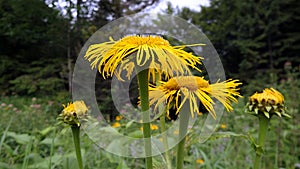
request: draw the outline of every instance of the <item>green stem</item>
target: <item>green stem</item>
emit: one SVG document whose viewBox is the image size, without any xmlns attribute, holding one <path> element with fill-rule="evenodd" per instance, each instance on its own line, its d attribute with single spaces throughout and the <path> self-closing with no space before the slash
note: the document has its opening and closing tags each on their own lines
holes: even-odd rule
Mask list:
<svg viewBox="0 0 300 169">
<path fill-rule="evenodd" d="M 184 149 L 187 132 L 188 124 L 189 120 L 189 116 L 190 114 L 187 108 L 189 104 L 188 101 L 186 101 L 182 108 L 183 111 L 180 111 L 179 122 L 179 139 L 180 141 L 178 145 L 177 154 L 177 166 L 176 164 L 177 169 L 183 169 L 184 157 Z"/>
<path fill-rule="evenodd" d="M 140 71 L 137 75 L 139 88 L 140 100 L 141 109 L 143 113 L 143 133 L 145 140 L 145 145 L 146 163 L 146 168 L 148 169 L 152 169 L 152 159 L 151 140 L 150 120 L 149 107 L 149 102 L 148 83 L 148 69 L 147 69 Z"/>
<path fill-rule="evenodd" d="M 262 149 L 263 150 L 265 140 L 268 128 L 268 126 L 270 119 L 264 116 L 258 116 L 259 120 L 259 129 L 258 144 Z M 262 152 L 258 152 L 257 150 L 256 155 L 256 156 L 254 164 L 254 169 L 259 169 L 260 165 L 261 158 L 262 154 Z"/>
<path fill-rule="evenodd" d="M 172 167 L 170 159 L 169 150 L 168 152 L 169 148 L 167 138 L 166 132 L 165 134 L 164 132 L 166 131 L 165 120 L 165 112 L 166 114 L 165 109 L 164 111 L 160 117 L 160 121 L 161 133 L 163 133 L 162 137 L 163 141 L 164 148 L 166 151 L 165 150 L 165 155 L 167 166 L 168 169 L 172 169 Z"/>
<path fill-rule="evenodd" d="M 163 108 L 164 107 L 163 105 L 159 105 L 159 113 L 161 113 L 160 120 L 161 133 L 163 134 L 162 136 L 164 149 L 165 151 L 165 157 L 167 165 L 167 169 L 172 169 L 172 166 L 170 158 L 168 142 L 167 137 L 167 133 L 165 133 L 166 129 L 165 121 L 166 115 L 167 107 Z M 160 77 L 159 73 L 156 72 L 155 74 L 156 86 L 160 86 L 161 85 L 160 81 Z"/>
<path fill-rule="evenodd" d="M 71 129 L 72 129 L 73 139 L 75 147 L 76 155 L 78 164 L 80 169 L 83 169 L 82 157 L 81 155 L 80 140 L 80 127 L 76 126 L 72 126 Z"/>
</svg>

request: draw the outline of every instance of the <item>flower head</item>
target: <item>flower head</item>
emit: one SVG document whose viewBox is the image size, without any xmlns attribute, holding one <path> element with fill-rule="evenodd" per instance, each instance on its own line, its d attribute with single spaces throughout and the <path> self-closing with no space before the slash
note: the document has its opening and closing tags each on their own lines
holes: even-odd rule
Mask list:
<svg viewBox="0 0 300 169">
<path fill-rule="evenodd" d="M 120 121 L 123 117 L 119 115 L 115 117 L 116 122 L 117 121 Z"/>
<path fill-rule="evenodd" d="M 280 117 L 283 116 L 290 117 L 289 115 L 285 113 L 286 109 L 284 105 L 284 96 L 278 91 L 272 88 L 267 88 L 262 91 L 263 92 L 253 94 L 249 99 L 249 101 L 247 104 L 248 111 L 253 112 L 254 115 L 262 114 L 268 118 L 269 118 L 273 115 L 276 115 Z"/>
<path fill-rule="evenodd" d="M 90 61 L 92 68 L 98 67 L 99 72 L 103 75 L 104 78 L 113 76 L 115 74 L 119 80 L 123 80 L 121 77 L 121 73 L 124 69 L 127 72 L 126 77 L 129 79 L 133 71 L 137 67 L 143 67 L 145 66 L 150 69 L 149 73 L 154 74 L 156 70 L 158 73 L 163 74 L 167 77 L 186 73 L 190 73 L 189 66 L 200 71 L 195 65 L 200 64 L 200 57 L 197 57 L 192 54 L 185 51 L 183 49 L 188 46 L 198 46 L 204 44 L 200 44 L 177 46 L 171 46 L 168 41 L 159 36 L 153 35 L 143 35 L 141 36 L 127 36 L 117 41 L 110 38 L 110 41 L 99 44 L 95 44 L 90 46 L 87 51 L 84 57 Z"/>
<path fill-rule="evenodd" d="M 114 122 L 112 125 L 113 128 L 117 128 L 121 126 L 122 125 L 118 122 Z"/>
<path fill-rule="evenodd" d="M 223 104 L 228 112 L 232 110 L 231 102 L 237 102 L 237 99 L 234 97 L 241 97 L 238 91 L 239 89 L 236 87 L 242 84 L 237 81 L 239 80 L 226 80 L 228 81 L 212 84 L 211 84 L 202 77 L 192 76 L 180 76 L 169 79 L 167 82 L 161 82 L 161 85 L 157 87 L 149 87 L 150 94 L 149 92 L 150 105 L 156 103 L 154 110 L 156 110 L 161 103 L 165 103 L 167 107 L 167 115 L 169 115 L 169 111 L 172 107 L 176 109 L 176 114 L 178 114 L 184 103 L 188 100 L 189 102 L 191 115 L 194 117 L 194 113 L 202 114 L 199 111 L 199 107 L 197 103 L 197 99 L 199 99 L 201 103 L 208 112 L 216 119 L 216 114 L 212 104 L 214 104 L 213 97 Z"/>
<path fill-rule="evenodd" d="M 86 114 L 88 110 L 87 106 L 85 105 L 84 101 L 80 100 L 82 101 L 76 101 L 72 103 L 68 103 L 68 105 L 67 106 L 63 105 L 64 108 L 58 118 L 59 119 L 61 120 L 65 123 L 70 124 L 68 125 L 73 125 L 80 126 L 80 124 L 79 119 L 83 118 Z"/>
<path fill-rule="evenodd" d="M 226 129 L 227 127 L 227 125 L 225 124 L 221 124 L 220 127 L 222 129 Z"/>
<path fill-rule="evenodd" d="M 201 164 L 205 163 L 204 162 L 204 160 L 202 159 L 198 159 L 197 158 L 196 163 Z"/>
<path fill-rule="evenodd" d="M 150 124 L 150 129 L 153 130 L 158 130 L 160 128 L 158 126 L 154 124 Z"/>
<path fill-rule="evenodd" d="M 153 130 L 158 130 L 160 128 L 158 126 L 154 124 L 150 124 L 150 129 Z M 140 130 L 143 131 L 143 127 L 141 127 Z"/>
</svg>

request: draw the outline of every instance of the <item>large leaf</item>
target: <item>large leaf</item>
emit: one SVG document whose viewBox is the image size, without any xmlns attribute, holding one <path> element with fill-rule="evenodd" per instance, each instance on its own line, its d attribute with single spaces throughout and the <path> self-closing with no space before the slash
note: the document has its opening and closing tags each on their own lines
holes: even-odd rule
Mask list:
<svg viewBox="0 0 300 169">
<path fill-rule="evenodd" d="M 33 137 L 27 134 L 18 134 L 14 132 L 7 132 L 7 136 L 14 138 L 15 141 L 20 144 L 28 144 L 31 140 L 32 142 Z"/>
</svg>

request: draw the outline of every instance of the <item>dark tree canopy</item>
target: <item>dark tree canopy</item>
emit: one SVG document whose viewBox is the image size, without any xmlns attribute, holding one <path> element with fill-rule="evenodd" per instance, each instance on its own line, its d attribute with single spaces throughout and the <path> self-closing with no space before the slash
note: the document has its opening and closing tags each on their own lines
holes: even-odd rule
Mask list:
<svg viewBox="0 0 300 169">
<path fill-rule="evenodd" d="M 299 66 L 300 62 L 299 53 L 300 34 L 299 33 L 299 11 L 300 3 L 296 0 L 281 1 L 279 0 L 242 1 L 236 0 L 212 0 L 209 7 L 203 7 L 200 13 L 194 12 L 186 8 L 180 11 L 179 15 L 187 19 L 192 18 L 192 22 L 200 27 L 213 43 L 219 54 L 223 62 L 227 74 L 242 79 L 247 84 L 251 83 L 254 79 L 259 79 L 268 84 L 273 83 L 285 77 L 284 65 L 288 63 L 295 67 Z M 261 86 L 256 87 L 261 89 Z"/>
<path fill-rule="evenodd" d="M 159 0 L 80 0 L 76 1 L 70 0 L 8 0 L 10 1 L 0 0 L 0 54 L 1 60 L 0 73 L 1 95 L 14 93 L 21 94 L 55 93 L 59 91 L 69 91 L 72 73 L 72 69 L 81 48 L 87 39 L 98 29 L 109 22 L 120 17 L 136 13 L 142 11 L 148 7 L 157 5 Z M 210 39 L 219 53 L 228 76 L 241 79 L 245 85 L 250 84 L 257 88 L 261 88 L 255 79 L 260 79 L 269 85 L 287 77 L 284 66 L 299 67 L 300 60 L 299 56 L 299 4 L 297 0 L 289 0 L 285 1 L 275 0 L 242 1 L 236 0 L 211 0 L 210 6 L 201 8 L 201 12 L 196 12 L 187 8 L 175 9 L 169 4 L 166 12 L 170 14 L 175 13 L 198 26 Z M 107 87 L 107 83 L 101 83 L 100 86 Z M 58 2 L 64 2 L 62 7 Z"/>
<path fill-rule="evenodd" d="M 145 1 L 139 0 L 132 1 L 116 0 L 77 0 L 79 1 L 67 0 L 62 1 L 54 0 L 0 0 L 0 54 L 1 60 L 0 75 L 1 95 L 16 93 L 19 94 L 55 94 L 61 91 L 68 91 L 68 81 L 71 82 L 72 69 L 81 48 L 87 39 L 99 28 L 114 19 L 141 11 L 147 7 L 156 4 L 158 0 Z"/>
</svg>

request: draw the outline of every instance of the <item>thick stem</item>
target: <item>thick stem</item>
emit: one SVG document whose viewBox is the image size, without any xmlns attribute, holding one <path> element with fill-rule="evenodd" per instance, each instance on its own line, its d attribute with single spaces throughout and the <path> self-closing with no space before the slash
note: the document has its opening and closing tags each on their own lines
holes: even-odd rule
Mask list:
<svg viewBox="0 0 300 169">
<path fill-rule="evenodd" d="M 149 102 L 148 83 L 148 69 L 145 69 L 138 73 L 137 78 L 138 76 L 139 93 L 140 97 L 140 101 L 141 109 L 143 113 L 143 132 L 145 143 L 146 165 L 146 168 L 148 169 L 152 169 L 152 159 L 151 140 L 150 120 L 149 107 Z"/>
<path fill-rule="evenodd" d="M 168 169 L 172 169 L 172 167 L 170 159 L 169 151 L 168 151 L 169 149 L 167 137 L 167 134 L 165 133 L 166 129 L 165 122 L 165 112 L 166 114 L 165 110 L 162 111 L 164 111 L 161 116 L 160 118 L 161 132 L 163 135 L 162 134 L 163 143 L 165 151 L 165 155 L 167 166 Z"/>
<path fill-rule="evenodd" d="M 182 110 L 181 112 L 180 110 L 179 123 L 179 139 L 180 141 L 178 145 L 177 154 L 177 166 L 176 164 L 177 169 L 183 169 L 184 157 L 184 149 L 187 132 L 188 124 L 189 120 L 189 116 L 190 114 L 188 110 L 189 105 L 188 101 L 183 105 Z"/>
<path fill-rule="evenodd" d="M 76 155 L 78 164 L 80 169 L 83 169 L 83 165 L 81 153 L 80 142 L 80 127 L 76 126 L 72 126 L 71 129 L 72 129 L 73 139 L 75 147 Z"/>
<path fill-rule="evenodd" d="M 171 163 L 169 151 L 169 147 L 167 137 L 166 128 L 165 121 L 167 108 L 165 105 L 165 109 L 163 105 L 159 105 L 159 113 L 163 112 L 162 113 L 162 115 L 160 117 L 160 124 L 162 136 L 164 149 L 165 151 L 165 157 L 167 165 L 167 169 L 172 169 L 172 165 Z M 160 81 L 160 77 L 159 73 L 156 72 L 155 75 L 156 86 L 160 86 L 161 85 Z"/>
<path fill-rule="evenodd" d="M 266 136 L 268 128 L 269 121 L 270 119 L 264 116 L 258 116 L 259 120 L 259 132 L 258 141 L 258 145 L 263 149 Z M 262 156 L 261 152 L 256 152 L 256 156 L 254 164 L 254 169 L 259 169 L 260 165 L 261 157 Z"/>
</svg>

